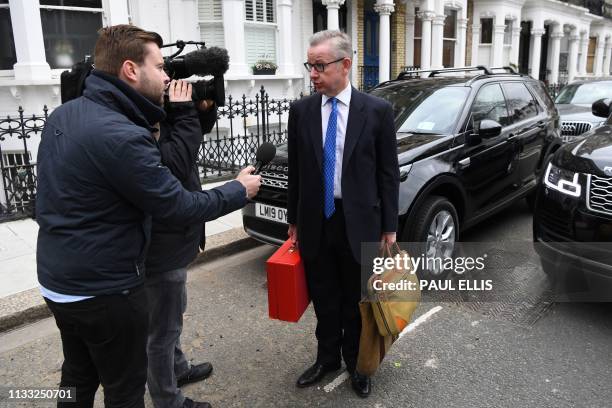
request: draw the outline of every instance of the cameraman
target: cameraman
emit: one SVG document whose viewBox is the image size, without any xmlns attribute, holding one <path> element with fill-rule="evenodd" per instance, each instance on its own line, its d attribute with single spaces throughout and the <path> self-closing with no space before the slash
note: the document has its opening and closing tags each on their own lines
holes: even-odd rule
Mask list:
<svg viewBox="0 0 612 408">
<path fill-rule="evenodd" d="M 183 396 L 179 386 L 207 378 L 213 370 L 209 362 L 190 366 L 181 348 L 180 338 L 187 301 L 186 284 L 187 267 L 195 258 L 204 235 L 203 225 L 198 223 L 187 226 L 180 226 L 154 219 L 151 240 L 146 262 L 147 275 L 145 285 L 149 303 L 149 333 L 147 346 L 148 366 L 148 390 L 156 408 L 168 408 L 187 407 L 203 408 L 211 406 L 204 402 L 195 402 Z M 197 161 L 197 157 L 203 134 L 210 132 L 216 120 L 216 109 L 213 101 L 205 100 L 194 103 L 192 99 L 192 85 L 181 80 L 172 80 L 168 88 L 168 102 L 165 106 L 167 115 L 165 120 L 160 123 L 158 142 L 162 161 L 189 192 L 201 190 Z"/>
<path fill-rule="evenodd" d="M 147 368 L 148 305 L 144 282 L 144 265 L 151 232 L 151 218 L 182 226 L 202 223 L 241 208 L 258 191 L 261 177 L 251 175 L 253 168 L 244 169 L 235 180 L 213 190 L 188 192 L 161 162 L 159 150 L 153 137 L 154 125 L 164 119 L 163 94 L 168 81 L 161 52 L 162 38 L 157 34 L 128 24 L 101 28 L 94 52 L 95 69 L 85 82 L 85 92 L 82 96 L 60 106 L 50 115 L 44 128 L 38 153 L 36 219 L 39 225 L 37 245 L 37 272 L 41 291 L 54 316 L 61 335 L 64 358 L 60 387 L 75 387 L 76 402 L 57 402 L 60 407 L 93 407 L 96 389 L 103 384 L 105 407 L 143 407 Z"/>
</svg>

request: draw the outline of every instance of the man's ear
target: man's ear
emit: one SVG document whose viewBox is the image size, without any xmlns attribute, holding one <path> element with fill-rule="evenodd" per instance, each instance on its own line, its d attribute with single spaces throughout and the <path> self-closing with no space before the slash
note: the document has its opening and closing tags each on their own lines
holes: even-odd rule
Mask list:
<svg viewBox="0 0 612 408">
<path fill-rule="evenodd" d="M 346 58 L 342 61 L 343 67 L 345 70 L 350 71 L 352 66 L 352 60 L 348 58 Z"/>
<path fill-rule="evenodd" d="M 139 68 L 137 64 L 130 60 L 125 60 L 122 65 L 120 70 L 119 77 L 126 82 L 131 83 L 138 82 L 138 72 Z"/>
</svg>

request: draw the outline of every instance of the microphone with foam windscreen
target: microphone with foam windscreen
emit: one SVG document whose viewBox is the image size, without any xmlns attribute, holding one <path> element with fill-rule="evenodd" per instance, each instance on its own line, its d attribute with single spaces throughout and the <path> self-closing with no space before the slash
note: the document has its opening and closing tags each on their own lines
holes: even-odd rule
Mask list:
<svg viewBox="0 0 612 408">
<path fill-rule="evenodd" d="M 165 62 L 165 67 L 170 77 L 176 79 L 188 78 L 193 75 L 204 76 L 223 76 L 229 67 L 229 58 L 227 50 L 219 47 L 211 47 L 209 48 L 202 48 L 171 59 L 167 58 Z"/>
<path fill-rule="evenodd" d="M 256 153 L 256 158 L 255 171 L 251 174 L 258 174 L 264 166 L 268 164 L 275 156 L 276 152 L 276 147 L 272 143 L 266 142 L 261 144 Z"/>
</svg>

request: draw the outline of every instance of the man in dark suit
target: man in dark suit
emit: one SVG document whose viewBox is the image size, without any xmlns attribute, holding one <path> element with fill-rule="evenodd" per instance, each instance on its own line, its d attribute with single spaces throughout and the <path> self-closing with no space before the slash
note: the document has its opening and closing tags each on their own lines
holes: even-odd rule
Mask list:
<svg viewBox="0 0 612 408">
<path fill-rule="evenodd" d="M 311 38 L 306 65 L 317 93 L 294 103 L 290 109 L 288 129 L 289 169 L 289 199 L 288 206 L 289 236 L 299 247 L 305 266 L 308 288 L 317 319 L 316 335 L 318 346 L 316 362 L 298 378 L 297 387 L 305 387 L 316 384 L 329 372 L 339 369 L 342 355 L 351 377 L 352 387 L 359 396 L 366 397 L 370 392 L 370 379 L 356 371 L 361 322 L 358 304 L 361 298 L 361 243 L 379 241 L 383 244 L 395 243 L 398 217 L 399 173 L 393 112 L 390 104 L 376 97 L 359 92 L 351 86 L 349 79 L 352 62 L 352 48 L 349 37 L 345 33 L 329 30 L 316 33 Z"/>
</svg>

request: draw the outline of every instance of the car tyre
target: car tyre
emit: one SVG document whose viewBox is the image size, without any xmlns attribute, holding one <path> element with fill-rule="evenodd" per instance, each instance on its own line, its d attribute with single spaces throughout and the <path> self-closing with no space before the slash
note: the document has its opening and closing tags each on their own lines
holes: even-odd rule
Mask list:
<svg viewBox="0 0 612 408">
<path fill-rule="evenodd" d="M 441 256 L 442 258 L 453 255 L 459 231 L 459 222 L 456 209 L 449 200 L 441 196 L 432 196 L 425 199 L 413 212 L 412 221 L 407 226 L 402 238 L 404 242 L 414 243 L 414 247 L 410 248 L 411 256 Z M 422 270 L 417 274 L 420 279 L 430 280 L 444 278 L 450 271 L 438 270 Z"/>
</svg>

